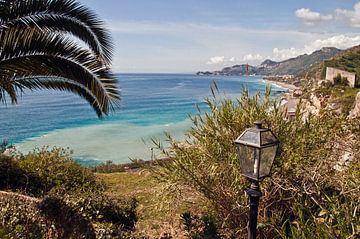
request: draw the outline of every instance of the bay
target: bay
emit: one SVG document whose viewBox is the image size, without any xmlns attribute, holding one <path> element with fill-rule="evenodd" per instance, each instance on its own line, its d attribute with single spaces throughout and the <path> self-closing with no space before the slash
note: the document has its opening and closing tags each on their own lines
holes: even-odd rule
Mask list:
<svg viewBox="0 0 360 239">
<path fill-rule="evenodd" d="M 189 116 L 197 113 L 196 108 L 197 104 L 204 113 L 207 109 L 204 99 L 211 96 L 210 86 L 216 82 L 220 91 L 218 97 L 234 98 L 239 96 L 243 88 L 247 88 L 252 95 L 257 92 L 264 93 L 266 85 L 260 76 L 247 77 L 237 76 L 198 76 L 190 74 L 117 74 L 121 90 L 121 107 L 104 119 L 99 120 L 91 108 L 82 98 L 66 92 L 50 91 L 27 91 L 21 96 L 17 105 L 0 105 L 0 140 L 6 140 L 16 146 L 19 151 L 25 153 L 37 147 L 43 147 L 44 145 L 68 148 L 72 150 L 74 158 L 84 164 L 95 164 L 109 160 L 119 163 L 129 162 L 130 158 L 147 159 L 151 157 L 152 149 L 151 138 L 164 139 L 164 132 L 168 132 L 178 139 L 182 139 L 186 131 L 191 125 Z M 272 90 L 274 96 L 287 90 L 273 85 Z"/>
</svg>

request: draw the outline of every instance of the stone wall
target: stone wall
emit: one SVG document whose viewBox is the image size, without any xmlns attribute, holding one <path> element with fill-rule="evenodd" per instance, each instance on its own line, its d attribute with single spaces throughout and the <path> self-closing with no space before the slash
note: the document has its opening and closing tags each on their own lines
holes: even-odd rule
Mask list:
<svg viewBox="0 0 360 239">
<path fill-rule="evenodd" d="M 339 75 L 340 73 L 341 77 L 346 77 L 348 81 L 350 87 L 351 87 L 355 88 L 356 84 L 356 77 L 355 73 L 353 73 L 345 71 L 330 67 L 327 67 L 326 70 L 326 80 L 331 81 L 333 84 L 334 82 L 334 78 Z"/>
</svg>

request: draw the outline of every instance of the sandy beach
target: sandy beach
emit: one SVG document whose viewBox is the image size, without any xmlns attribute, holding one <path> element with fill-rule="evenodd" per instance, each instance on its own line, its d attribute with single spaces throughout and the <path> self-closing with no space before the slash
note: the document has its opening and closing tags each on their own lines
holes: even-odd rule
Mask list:
<svg viewBox="0 0 360 239">
<path fill-rule="evenodd" d="M 264 82 L 270 84 L 276 85 L 281 87 L 286 88 L 292 91 L 299 89 L 300 89 L 300 88 L 294 85 L 288 83 L 277 81 L 270 80 L 266 79 L 263 79 Z"/>
</svg>

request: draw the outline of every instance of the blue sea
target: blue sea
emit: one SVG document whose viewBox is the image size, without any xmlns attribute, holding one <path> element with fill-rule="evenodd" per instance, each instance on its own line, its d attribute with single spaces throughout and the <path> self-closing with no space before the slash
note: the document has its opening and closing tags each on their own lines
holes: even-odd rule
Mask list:
<svg viewBox="0 0 360 239">
<path fill-rule="evenodd" d="M 88 104 L 78 96 L 66 92 L 52 91 L 27 91 L 22 94 L 17 105 L 0 105 L 0 140 L 6 140 L 16 146 L 19 151 L 25 153 L 35 148 L 47 145 L 51 147 L 56 146 L 72 149 L 74 158 L 84 164 L 95 164 L 110 160 L 117 163 L 128 162 L 132 159 L 150 159 L 152 146 L 151 139 L 165 139 L 164 132 L 168 132 L 181 141 L 184 137 L 184 133 L 192 126 L 188 116 L 197 113 L 196 104 L 205 112 L 207 108 L 204 102 L 205 97 L 211 96 L 210 87 L 213 81 L 217 82 L 220 97 L 234 98 L 238 97 L 243 89 L 247 88 L 251 94 L 258 92 L 264 92 L 266 85 L 261 77 L 199 76 L 188 74 L 117 74 L 121 90 L 121 107 L 104 119 L 98 119 Z M 274 85 L 271 92 L 275 95 L 288 90 Z"/>
</svg>

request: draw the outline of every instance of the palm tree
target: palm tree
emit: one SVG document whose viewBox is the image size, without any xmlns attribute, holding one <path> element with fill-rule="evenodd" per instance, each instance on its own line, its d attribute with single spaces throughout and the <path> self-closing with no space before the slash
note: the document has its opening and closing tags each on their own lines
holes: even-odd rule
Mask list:
<svg viewBox="0 0 360 239">
<path fill-rule="evenodd" d="M 81 96 L 91 105 L 99 117 L 106 115 L 117 105 L 120 99 L 116 81 L 110 70 L 110 66 L 113 46 L 108 33 L 104 28 L 104 24 L 92 11 L 73 0 L 0 0 L 0 101 L 5 102 L 7 94 L 10 98 L 12 103 L 17 103 L 17 96 L 25 89 L 35 90 L 40 89 L 52 89 L 72 92 Z"/>
</svg>

